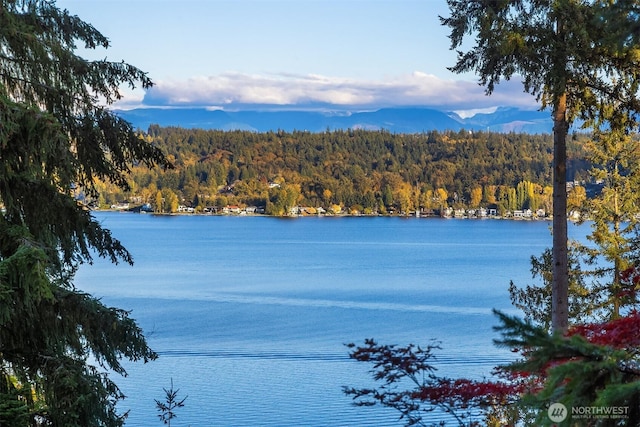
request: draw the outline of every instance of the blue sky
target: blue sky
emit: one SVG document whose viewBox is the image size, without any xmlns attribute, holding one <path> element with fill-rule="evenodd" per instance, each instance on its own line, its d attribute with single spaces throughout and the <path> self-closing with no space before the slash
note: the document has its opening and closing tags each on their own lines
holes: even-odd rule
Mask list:
<svg viewBox="0 0 640 427">
<path fill-rule="evenodd" d="M 488 98 L 474 75 L 456 75 L 446 69 L 455 63 L 456 54 L 449 49 L 448 30 L 440 25 L 438 15 L 448 16 L 446 0 L 90 0 L 63 0 L 56 3 L 90 23 L 111 40 L 111 49 L 82 53 L 85 57 L 127 61 L 147 72 L 156 85 L 150 91 L 127 92 L 120 108 L 139 106 L 173 107 L 200 106 L 230 110 L 264 108 L 314 108 L 364 110 L 385 107 L 420 106 L 459 111 L 511 106 L 531 109 L 537 107 L 532 97 L 524 93 L 518 81 L 505 82 Z"/>
</svg>

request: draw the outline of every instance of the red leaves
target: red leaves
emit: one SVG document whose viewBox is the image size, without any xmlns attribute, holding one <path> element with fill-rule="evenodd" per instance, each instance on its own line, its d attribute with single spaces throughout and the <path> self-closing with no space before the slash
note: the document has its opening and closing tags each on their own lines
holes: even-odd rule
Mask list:
<svg viewBox="0 0 640 427">
<path fill-rule="evenodd" d="M 617 292 L 615 296 L 620 299 L 626 301 L 626 304 L 634 304 L 638 302 L 638 298 L 637 292 L 640 285 L 640 270 L 635 266 L 628 268 L 620 273 L 620 281 L 621 289 Z"/>
<path fill-rule="evenodd" d="M 595 323 L 575 326 L 570 329 L 567 336 L 580 335 L 593 344 L 614 347 L 612 348 L 620 349 L 640 346 L 640 314 L 633 310 L 629 315 L 604 323 Z"/>
<path fill-rule="evenodd" d="M 512 404 L 525 398 L 544 409 L 550 395 L 560 388 L 572 398 L 591 401 L 595 391 L 603 390 L 623 372 L 624 382 L 636 381 L 640 371 L 634 363 L 612 363 L 606 358 L 615 353 L 616 358 L 628 351 L 635 354 L 640 346 L 640 313 L 633 311 L 626 316 L 609 322 L 578 325 L 571 328 L 566 337 L 548 334 L 547 330 L 511 317 L 500 316 L 505 325 L 502 329 L 505 338 L 499 343 L 518 350 L 522 358 L 512 364 L 496 369 L 495 381 L 445 378 L 436 375 L 434 350 L 440 348 L 434 344 L 423 348 L 412 345 L 405 346 L 381 345 L 372 340 L 366 340 L 364 346 L 360 347 L 350 344 L 352 359 L 373 365 L 370 371 L 378 386 L 370 389 L 344 388 L 345 394 L 353 396 L 355 404 L 361 406 L 380 405 L 396 409 L 409 426 L 424 424 L 424 418 L 435 410 L 449 414 L 462 425 L 480 425 L 480 419 L 516 424 L 522 415 Z M 614 406 L 625 406 L 627 397 L 618 398 L 621 392 L 615 388 L 621 385 L 614 382 L 612 394 L 608 396 Z M 635 279 L 628 275 L 628 279 L 632 284 Z M 543 418 L 547 412 L 541 411 Z"/>
<path fill-rule="evenodd" d="M 457 402 L 461 407 L 474 406 L 480 407 L 506 403 L 513 400 L 513 398 L 521 393 L 522 389 L 521 385 L 517 383 L 512 383 L 485 381 L 477 381 L 466 379 L 457 379 L 455 380 L 443 378 L 435 382 L 420 389 L 416 396 L 424 401 L 444 403 L 450 403 Z"/>
<path fill-rule="evenodd" d="M 633 266 L 633 267 L 628 268 L 620 273 L 620 277 L 622 282 L 631 285 L 636 286 L 640 284 L 640 272 L 637 267 Z"/>
<path fill-rule="evenodd" d="M 362 347 L 357 347 L 353 344 L 346 345 L 351 349 L 350 357 L 355 360 L 372 364 L 370 372 L 378 385 L 374 388 L 359 389 L 348 387 L 343 388 L 344 393 L 353 397 L 354 403 L 359 406 L 370 406 L 378 404 L 398 410 L 408 426 L 423 425 L 423 417 L 432 412 L 437 411 L 449 414 L 462 425 L 481 425 L 476 419 L 483 418 L 502 410 L 515 401 L 526 390 L 525 385 L 531 382 L 529 376 L 520 377 L 509 372 L 498 372 L 504 380 L 496 381 L 479 381 L 464 379 L 450 379 L 437 376 L 435 372 L 433 351 L 439 348 L 437 344 L 432 344 L 425 347 L 410 345 L 403 347 L 392 345 L 381 345 L 369 338 Z"/>
<path fill-rule="evenodd" d="M 580 358 L 579 354 L 572 355 L 568 353 L 563 357 L 555 358 L 544 364 L 538 372 L 529 372 L 518 370 L 513 370 L 501 373 L 508 376 L 502 381 L 477 381 L 466 379 L 449 379 L 439 378 L 420 388 L 415 397 L 423 401 L 442 403 L 459 407 L 487 407 L 507 404 L 516 400 L 523 394 L 537 394 L 544 386 L 545 380 L 550 370 L 569 362 L 574 362 Z M 567 336 L 581 335 L 590 343 L 599 346 L 606 346 L 617 349 L 631 349 L 640 347 L 640 313 L 633 311 L 626 316 L 609 322 L 578 325 L 571 328 Z M 530 349 L 520 351 L 525 359 L 536 356 Z M 629 280 L 640 281 L 640 274 L 636 276 Z"/>
</svg>

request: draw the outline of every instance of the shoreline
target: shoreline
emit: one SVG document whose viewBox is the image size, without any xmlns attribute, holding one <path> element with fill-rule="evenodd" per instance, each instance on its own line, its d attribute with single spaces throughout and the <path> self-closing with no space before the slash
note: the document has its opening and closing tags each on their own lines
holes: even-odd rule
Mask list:
<svg viewBox="0 0 640 427">
<path fill-rule="evenodd" d="M 329 214 L 325 213 L 319 214 L 308 214 L 270 215 L 259 213 L 224 213 L 202 212 L 184 212 L 162 213 L 150 212 L 132 209 L 131 210 L 115 209 L 92 209 L 91 212 L 107 212 L 129 214 L 140 214 L 156 216 L 192 216 L 215 217 L 259 217 L 288 219 L 325 217 L 330 218 L 334 217 L 339 218 L 375 218 L 380 217 L 414 219 L 440 219 L 463 220 L 501 220 L 524 221 L 552 221 L 552 217 L 538 217 L 534 216 L 528 217 L 500 216 L 459 216 L 425 215 L 367 214 L 349 214 L 345 213 L 335 214 Z"/>
</svg>

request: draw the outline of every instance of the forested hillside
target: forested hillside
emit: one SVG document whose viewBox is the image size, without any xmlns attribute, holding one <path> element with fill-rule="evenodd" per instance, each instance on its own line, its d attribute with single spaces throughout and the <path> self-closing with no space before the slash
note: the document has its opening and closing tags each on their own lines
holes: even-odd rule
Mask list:
<svg viewBox="0 0 640 427">
<path fill-rule="evenodd" d="M 127 200 L 148 204 L 156 211 L 176 211 L 179 204 L 200 209 L 231 205 L 264 207 L 269 214 L 283 215 L 293 206 L 321 207 L 327 210 L 388 213 L 406 213 L 416 210 L 438 210 L 445 206 L 472 208 L 491 205 L 504 212 L 516 209 L 549 209 L 551 201 L 552 140 L 550 135 L 512 134 L 480 132 L 433 132 L 418 134 L 394 134 L 383 131 L 348 130 L 319 133 L 278 131 L 264 133 L 187 129 L 153 125 L 145 136 L 168 154 L 176 169 L 165 171 L 133 168 L 131 194 L 123 194 L 113 187 L 102 186 L 100 205 L 107 206 Z M 584 154 L 578 141 L 574 141 L 570 150 L 569 180 L 586 177 Z"/>
</svg>

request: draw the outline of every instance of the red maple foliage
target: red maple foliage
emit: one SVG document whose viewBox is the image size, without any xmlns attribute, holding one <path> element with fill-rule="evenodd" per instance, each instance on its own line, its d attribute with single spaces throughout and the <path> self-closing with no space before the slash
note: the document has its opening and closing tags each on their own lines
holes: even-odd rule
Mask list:
<svg viewBox="0 0 640 427">
<path fill-rule="evenodd" d="M 581 335 L 591 343 L 598 345 L 609 346 L 614 348 L 621 349 L 640 346 L 640 313 L 633 311 L 626 316 L 604 323 L 593 323 L 573 326 L 568 332 L 567 336 Z"/>
<path fill-rule="evenodd" d="M 495 368 L 496 381 L 445 378 L 435 375 L 436 368 L 430 363 L 434 360 L 433 350 L 440 349 L 436 344 L 423 348 L 414 346 L 400 347 L 389 345 L 381 345 L 372 340 L 366 340 L 364 347 L 349 346 L 356 349 L 349 355 L 356 360 L 373 364 L 372 374 L 375 380 L 383 383 L 380 387 L 371 389 L 345 388 L 345 393 L 353 396 L 357 404 L 364 406 L 379 404 L 397 409 L 407 421 L 407 426 L 421 424 L 424 416 L 436 408 L 450 414 L 462 425 L 480 425 L 480 419 L 509 420 L 516 422 L 521 415 L 507 413 L 509 407 L 526 395 L 533 396 L 551 386 L 566 385 L 581 381 L 588 382 L 594 378 L 583 378 L 570 367 L 589 362 L 598 370 L 599 350 L 594 352 L 594 347 L 605 347 L 635 354 L 640 346 L 640 311 L 631 311 L 625 316 L 608 322 L 582 324 L 571 327 L 565 336 L 566 340 L 523 322 L 514 322 L 514 330 L 521 329 L 522 333 L 517 340 L 507 342 L 521 357 L 520 361 L 504 367 Z M 636 381 L 640 374 L 640 369 L 630 364 L 621 364 L 617 369 L 623 370 L 626 376 L 623 382 Z M 624 277 L 629 283 L 640 283 L 640 275 L 635 270 Z M 581 345 L 582 340 L 569 339 L 576 336 L 582 336 L 590 345 Z M 575 392 L 590 387 L 568 387 Z M 414 384 L 411 389 L 403 389 L 401 385 Z M 558 366 L 570 369 L 557 370 Z"/>
<path fill-rule="evenodd" d="M 636 286 L 640 284 L 640 272 L 636 265 L 628 268 L 621 272 L 620 277 L 621 277 L 621 281 L 627 284 L 631 285 Z"/>
<path fill-rule="evenodd" d="M 416 397 L 423 401 L 438 402 L 457 402 L 461 407 L 474 406 L 482 407 L 508 403 L 513 401 L 515 397 L 521 394 L 523 390 L 522 384 L 515 382 L 511 383 L 507 382 L 491 381 L 478 381 L 466 379 L 454 379 L 440 378 L 436 383 L 423 387 L 416 393 Z"/>
<path fill-rule="evenodd" d="M 458 407 L 488 407 L 507 404 L 515 401 L 524 394 L 535 394 L 544 388 L 546 379 L 550 370 L 569 362 L 574 362 L 582 357 L 575 355 L 567 355 L 550 360 L 535 372 L 512 370 L 508 372 L 499 372 L 504 381 L 476 381 L 465 379 L 441 379 L 427 387 L 422 388 L 416 397 L 423 401 L 456 403 Z M 625 316 L 608 322 L 583 324 L 574 326 L 567 332 L 566 337 L 578 335 L 583 337 L 591 344 L 626 350 L 640 348 L 640 312 L 633 311 Z M 531 348 L 513 350 L 520 353 L 524 359 L 534 357 L 535 351 Z M 640 273 L 636 276 L 640 283 Z"/>
</svg>

